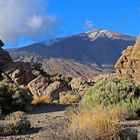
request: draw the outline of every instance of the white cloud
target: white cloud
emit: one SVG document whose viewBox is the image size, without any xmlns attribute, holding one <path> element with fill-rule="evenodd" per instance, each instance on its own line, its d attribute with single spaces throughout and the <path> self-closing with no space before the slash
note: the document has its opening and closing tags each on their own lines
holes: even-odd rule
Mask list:
<svg viewBox="0 0 140 140">
<path fill-rule="evenodd" d="M 93 22 L 90 20 L 86 20 L 85 23 L 84 28 L 89 31 L 90 30 L 94 29 L 93 28 Z"/>
<path fill-rule="evenodd" d="M 30 40 L 38 41 L 40 40 L 49 38 L 57 30 L 58 22 L 58 18 L 55 16 L 50 15 L 47 11 L 47 5 L 46 1 L 48 0 L 0 0 L 0 36 L 4 41 L 5 42 L 16 42 L 20 36 L 22 36 Z"/>
<path fill-rule="evenodd" d="M 35 15 L 34 15 L 29 19 L 28 19 L 27 23 L 25 24 L 31 28 L 36 29 L 41 27 L 44 21 L 43 22 L 43 17 Z"/>
</svg>

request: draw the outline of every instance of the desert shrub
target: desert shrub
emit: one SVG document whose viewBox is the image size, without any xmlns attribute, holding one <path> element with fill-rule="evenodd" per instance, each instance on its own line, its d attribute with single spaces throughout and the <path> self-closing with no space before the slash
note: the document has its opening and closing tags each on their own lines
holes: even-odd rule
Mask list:
<svg viewBox="0 0 140 140">
<path fill-rule="evenodd" d="M 67 129 L 68 127 L 68 133 L 69 133 L 71 138 L 69 139 L 74 139 L 81 140 L 79 139 L 90 140 L 107 140 L 118 139 L 118 137 L 120 129 L 120 125 L 119 123 L 120 119 L 119 114 L 120 114 L 120 110 L 118 108 L 111 110 L 113 109 L 104 109 L 101 107 L 93 108 L 89 108 L 81 107 L 77 109 L 70 109 L 67 111 L 68 119 L 68 124 Z"/>
<path fill-rule="evenodd" d="M 26 115 L 22 112 L 18 111 L 18 112 L 13 113 L 8 116 L 3 120 L 0 120 L 0 131 L 1 129 L 0 134 L 2 136 L 6 136 L 16 134 L 23 133 L 27 132 L 27 131 L 30 127 L 30 122 L 27 120 Z"/>
<path fill-rule="evenodd" d="M 60 100 L 59 98 L 60 104 L 68 104 L 77 103 L 79 100 L 79 96 L 75 94 L 71 94 L 67 93 L 65 94 L 60 96 Z"/>
<path fill-rule="evenodd" d="M 121 80 L 114 78 L 109 78 L 107 79 L 98 81 L 95 85 L 88 90 L 81 102 L 82 105 L 95 107 L 99 105 L 106 107 L 119 106 L 125 110 L 131 112 L 136 112 L 140 107 L 140 99 L 139 94 L 140 96 L 140 92 L 139 88 L 136 87 L 135 84 L 127 80 Z"/>
<path fill-rule="evenodd" d="M 44 96 L 33 96 L 32 104 L 35 105 L 43 104 L 47 104 L 52 102 L 52 98 L 51 97 L 47 95 L 42 95 Z"/>
<path fill-rule="evenodd" d="M 29 105 L 30 105 L 32 98 L 31 94 L 27 91 L 24 89 L 20 88 L 13 84 L 7 83 L 0 83 L 0 107 L 2 111 L 2 113 L 6 113 L 18 110 L 24 110 L 25 107 Z"/>
</svg>

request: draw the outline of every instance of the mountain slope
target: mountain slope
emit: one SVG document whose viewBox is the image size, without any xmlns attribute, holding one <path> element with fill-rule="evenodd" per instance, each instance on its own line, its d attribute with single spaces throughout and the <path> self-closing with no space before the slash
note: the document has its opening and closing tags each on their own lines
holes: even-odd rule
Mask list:
<svg viewBox="0 0 140 140">
<path fill-rule="evenodd" d="M 47 65 L 47 61 L 53 58 L 55 58 L 55 60 L 59 59 L 58 64 L 59 62 L 62 66 L 62 60 L 68 61 L 74 64 L 79 62 L 79 70 L 81 64 L 81 67 L 86 66 L 94 68 L 96 72 L 98 68 L 106 70 L 107 69 L 112 70 L 114 69 L 114 65 L 117 60 L 120 56 L 122 51 L 129 45 L 133 45 L 135 41 L 135 38 L 130 36 L 124 35 L 123 34 L 107 30 L 104 30 L 96 29 L 89 32 L 83 33 L 78 34 L 61 38 L 54 39 L 46 43 L 47 42 L 41 42 L 33 44 L 32 45 L 17 49 L 13 50 L 9 50 L 11 55 L 15 61 L 29 61 L 27 62 L 35 61 L 33 62 L 39 61 L 43 62 L 43 66 L 46 70 Z M 52 61 L 52 65 L 53 63 L 55 61 Z M 52 71 L 54 71 L 53 68 Z M 51 62 L 50 60 L 49 63 Z"/>
</svg>

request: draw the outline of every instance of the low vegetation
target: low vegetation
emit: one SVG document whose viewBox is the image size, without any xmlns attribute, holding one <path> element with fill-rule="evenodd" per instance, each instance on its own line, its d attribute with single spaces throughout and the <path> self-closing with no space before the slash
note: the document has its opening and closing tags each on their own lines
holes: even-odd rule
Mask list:
<svg viewBox="0 0 140 140">
<path fill-rule="evenodd" d="M 124 111 L 126 111 L 134 113 L 139 111 L 140 107 L 140 92 L 139 88 L 135 86 L 135 84 L 127 80 L 121 80 L 114 78 L 110 78 L 103 80 L 99 80 L 95 85 L 88 90 L 87 93 L 83 99 L 82 98 L 81 104 L 85 106 L 90 106 L 95 107 L 99 105 L 103 106 L 104 107 L 113 107 L 117 106 L 121 107 Z"/>
<path fill-rule="evenodd" d="M 94 108 L 83 108 L 83 107 L 76 110 L 70 110 L 68 113 L 69 119 L 68 128 L 69 133 L 71 133 L 73 138 L 74 139 L 79 139 L 77 140 L 83 139 L 88 140 L 107 140 L 116 139 L 118 136 L 120 128 L 120 123 L 119 125 L 120 118 L 118 117 L 120 112 L 119 110 L 114 111 L 101 108 L 102 107 Z M 112 113 L 115 112 L 117 113 Z"/>
<path fill-rule="evenodd" d="M 124 127 L 120 122 L 121 122 L 125 119 L 123 115 L 124 113 L 122 109 L 118 107 L 115 107 L 111 109 L 109 108 L 104 108 L 100 106 L 94 108 L 85 107 L 71 108 L 67 110 L 68 119 L 67 128 L 67 132 L 65 132 L 65 138 L 72 140 L 74 139 L 79 140 L 121 140 L 137 140 L 138 135 L 137 130 L 129 128 L 129 129 Z"/>
<path fill-rule="evenodd" d="M 134 118 L 139 111 L 140 107 L 140 90 L 135 84 L 130 81 L 126 80 L 121 80 L 114 78 L 108 78 L 106 79 L 97 81 L 94 86 L 91 87 L 87 92 L 84 97 L 81 101 L 81 104 L 76 108 L 72 108 L 68 109 L 67 113 L 68 119 L 67 127 L 68 131 L 67 137 L 69 137 L 69 139 L 74 139 L 81 140 L 79 139 L 90 140 L 124 140 L 128 139 L 133 140 L 137 140 L 137 131 L 130 128 L 129 129 L 124 127 L 121 122 L 126 121 L 126 119 L 130 119 Z"/>
<path fill-rule="evenodd" d="M 73 94 L 65 93 L 65 94 L 60 96 L 59 100 L 55 100 L 53 101 L 51 97 L 47 95 L 39 96 L 33 96 L 32 104 L 34 105 L 47 104 L 51 103 L 54 104 L 68 104 L 77 103 L 79 100 L 79 96 L 75 94 Z"/>
<path fill-rule="evenodd" d="M 31 103 L 34 105 L 37 105 L 51 103 L 52 102 L 52 98 L 50 96 L 44 95 L 42 96 L 33 96 L 33 99 Z"/>
<path fill-rule="evenodd" d="M 60 104 L 67 104 L 78 103 L 79 99 L 79 96 L 75 94 L 71 94 L 67 93 L 65 95 L 61 95 L 59 100 L 60 102 Z"/>
<path fill-rule="evenodd" d="M 140 88 L 133 83 L 127 80 L 121 80 L 114 78 L 108 78 L 106 79 L 97 81 L 94 86 L 91 87 L 84 96 L 80 103 L 77 107 L 70 107 L 66 112 L 66 117 L 63 121 L 64 133 L 59 138 L 63 136 L 62 140 L 63 139 L 78 140 L 84 139 L 82 140 L 127 140 L 125 139 L 133 140 L 137 140 L 137 132 L 135 129 L 125 128 L 122 122 L 133 117 L 136 117 L 136 114 L 139 114 L 140 108 Z M 79 96 L 75 94 L 62 92 L 59 96 L 59 100 L 52 101 L 52 98 L 46 95 L 40 96 L 36 96 L 32 97 L 26 90 L 19 88 L 13 84 L 4 83 L 0 83 L 0 105 L 3 113 L 5 113 L 17 110 L 24 110 L 25 106 L 31 103 L 34 105 L 50 103 L 59 104 L 68 104 L 77 103 L 79 100 Z M 5 135 L 18 134 L 22 132 L 27 131 L 30 127 L 30 123 L 24 119 L 18 119 L 17 118 L 15 122 L 13 116 L 10 121 L 8 120 L 0 120 L 0 127 L 1 131 L 0 135 Z M 25 122 L 28 125 L 24 125 Z M 57 139 L 57 135 L 55 138 Z"/>
<path fill-rule="evenodd" d="M 26 90 L 18 87 L 16 85 L 8 83 L 2 83 L 1 81 L 0 86 L 0 106 L 2 113 L 6 114 L 10 112 L 12 112 L 18 110 L 26 110 L 24 109 L 28 107 L 26 106 L 30 106 L 32 98 L 31 94 Z"/>
<path fill-rule="evenodd" d="M 30 123 L 27 119 L 25 113 L 19 111 L 14 113 L 13 113 L 7 116 L 8 117 L 3 120 L 0 120 L 0 131 L 1 129 L 0 133 L 0 136 L 6 136 L 10 135 L 19 134 L 27 132 L 30 127 Z"/>
</svg>

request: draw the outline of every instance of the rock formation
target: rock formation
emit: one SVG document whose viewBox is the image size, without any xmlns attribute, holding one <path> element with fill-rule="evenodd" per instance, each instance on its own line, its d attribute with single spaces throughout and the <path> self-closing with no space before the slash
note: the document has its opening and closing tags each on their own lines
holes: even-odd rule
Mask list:
<svg viewBox="0 0 140 140">
<path fill-rule="evenodd" d="M 41 69 L 37 63 L 32 65 L 29 64 L 31 63 L 25 62 L 13 62 L 8 52 L 5 51 L 1 48 L 0 49 L 0 58 L 1 74 L 0 74 L 2 77 L 0 81 L 10 82 L 14 83 L 18 86 L 23 86 L 29 90 L 32 94 L 35 97 L 39 97 L 45 96 L 50 97 L 51 100 L 49 101 L 53 102 L 55 100 L 59 100 L 59 94 L 63 92 L 67 93 L 68 92 L 72 92 L 81 96 L 83 95 L 90 84 L 91 83 L 86 82 L 83 78 L 76 78 L 72 79 L 71 77 L 66 77 L 61 74 L 55 74 L 51 75 L 46 73 Z M 2 47 L 4 45 L 1 40 L 0 42 L 0 46 Z"/>
<path fill-rule="evenodd" d="M 81 96 L 84 95 L 84 94 L 90 85 L 91 84 L 87 82 L 82 78 L 81 77 L 77 78 L 64 77 L 64 76 L 60 74 L 55 74 L 57 75 L 51 75 L 47 77 L 39 76 L 33 80 L 28 84 L 28 86 L 34 97 L 35 96 L 39 96 L 37 97 L 45 96 L 50 97 L 51 101 L 58 100 L 59 100 L 60 94 L 63 93 L 68 94 L 66 93 L 72 92 L 76 94 Z"/>
<path fill-rule="evenodd" d="M 38 77 L 31 81 L 28 85 L 29 89 L 33 95 L 34 96 L 42 97 L 40 96 L 46 96 L 51 98 L 51 101 L 56 100 L 60 99 L 59 98 L 59 93 L 62 91 L 66 91 L 71 87 L 69 87 L 67 82 L 66 82 L 65 78 L 62 80 L 57 79 L 53 80 L 49 77 L 51 76 L 45 77 L 41 75 L 38 76 Z"/>
<path fill-rule="evenodd" d="M 73 78 L 70 83 L 71 89 L 72 87 L 73 92 L 80 94 L 82 97 L 84 95 L 88 88 L 90 83 L 89 83 L 82 78 L 83 77 L 79 77 L 77 78 Z"/>
<path fill-rule="evenodd" d="M 32 75 L 32 70 L 30 65 L 29 63 L 19 62 L 13 62 L 12 58 L 11 57 L 7 51 L 3 50 L 3 48 L 2 48 L 4 45 L 2 41 L 0 39 L 0 74 L 2 77 L 1 79 L 8 82 L 12 82 L 16 84 L 17 85 L 25 85 L 29 83 L 27 82 L 29 82 L 35 78 L 33 74 Z"/>
<path fill-rule="evenodd" d="M 17 85 L 27 85 L 30 81 L 34 79 L 36 77 L 32 74 L 32 70 L 31 67 L 29 63 L 19 62 L 14 62 L 10 63 L 5 66 L 4 66 L 2 70 L 5 72 L 3 73 L 2 74 L 3 78 L 8 80 L 7 74 L 13 82 Z"/>
<path fill-rule="evenodd" d="M 117 77 L 121 78 L 122 79 L 129 79 L 133 81 L 137 84 L 140 84 L 140 35 L 137 39 L 135 44 L 133 45 L 135 46 L 128 46 L 126 50 L 122 52 L 122 56 L 119 59 L 115 65 Z"/>
</svg>

